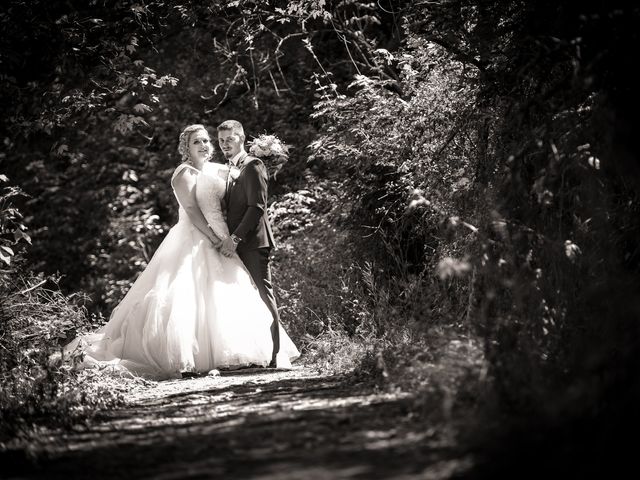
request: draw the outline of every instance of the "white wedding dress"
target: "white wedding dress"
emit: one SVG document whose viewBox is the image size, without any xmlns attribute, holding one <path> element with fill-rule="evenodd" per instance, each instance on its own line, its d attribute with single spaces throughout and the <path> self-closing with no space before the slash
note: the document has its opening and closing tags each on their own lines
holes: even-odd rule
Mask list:
<svg viewBox="0 0 640 480">
<path fill-rule="evenodd" d="M 270 329 L 272 318 L 248 272 L 237 255 L 229 258 L 219 253 L 202 233 L 192 225 L 184 209 L 179 207 L 179 221 L 170 230 L 145 269 L 113 312 L 107 324 L 94 333 L 79 337 L 64 348 L 67 354 L 80 347 L 84 353 L 83 366 L 108 366 L 114 370 L 154 379 L 177 378 L 185 371 L 206 372 L 216 368 L 252 364 L 267 365 L 271 359 L 273 345 Z M 221 201 L 225 193 L 228 166 L 205 162 L 201 173 L 184 163 L 174 171 L 174 178 L 183 168 L 192 169 L 189 173 L 197 173 L 196 194 L 198 205 L 216 235 L 222 239 L 229 233 L 221 208 Z M 290 361 L 299 356 L 299 352 L 285 331 L 280 328 L 280 349 L 277 359 L 278 368 L 290 366 Z"/>
</svg>

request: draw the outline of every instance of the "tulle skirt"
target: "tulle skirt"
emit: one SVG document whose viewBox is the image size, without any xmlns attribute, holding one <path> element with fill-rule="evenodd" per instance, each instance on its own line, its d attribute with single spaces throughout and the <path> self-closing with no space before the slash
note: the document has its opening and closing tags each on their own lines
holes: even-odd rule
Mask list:
<svg viewBox="0 0 640 480">
<path fill-rule="evenodd" d="M 262 300 L 248 272 L 237 255 L 230 258 L 221 255 L 211 244 L 208 239 L 187 220 L 181 220 L 169 232 L 144 270 L 123 299 L 112 313 L 108 323 L 96 332 L 79 337 L 64 348 L 67 354 L 79 347 L 84 351 L 83 366 L 107 366 L 115 370 L 154 379 L 175 378 L 185 371 L 206 372 L 216 368 L 256 364 L 265 366 L 271 361 L 273 345 L 270 328 L 272 323 L 271 314 Z M 277 359 L 278 367 L 290 366 L 290 361 L 299 356 L 299 352 L 285 331 L 280 326 L 280 349 Z"/>
</svg>

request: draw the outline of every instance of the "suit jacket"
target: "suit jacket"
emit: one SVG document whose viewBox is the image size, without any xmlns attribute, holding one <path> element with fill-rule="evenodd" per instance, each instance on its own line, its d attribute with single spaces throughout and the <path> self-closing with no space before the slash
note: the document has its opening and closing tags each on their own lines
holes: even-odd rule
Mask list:
<svg viewBox="0 0 640 480">
<path fill-rule="evenodd" d="M 237 179 L 229 184 L 226 197 L 227 209 L 227 224 L 231 233 L 236 235 L 242 239 L 237 248 L 239 252 L 268 247 L 274 247 L 275 243 L 267 213 L 267 196 L 268 176 L 266 168 L 261 160 L 247 154 L 238 161 L 240 170 Z"/>
</svg>

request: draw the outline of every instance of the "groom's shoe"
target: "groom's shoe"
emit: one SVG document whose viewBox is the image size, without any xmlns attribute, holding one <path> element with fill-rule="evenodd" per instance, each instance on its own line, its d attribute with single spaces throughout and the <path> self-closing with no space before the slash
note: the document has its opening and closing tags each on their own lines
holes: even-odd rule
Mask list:
<svg viewBox="0 0 640 480">
<path fill-rule="evenodd" d="M 268 368 L 277 368 L 277 363 L 275 358 L 273 358 L 268 365 Z"/>
</svg>

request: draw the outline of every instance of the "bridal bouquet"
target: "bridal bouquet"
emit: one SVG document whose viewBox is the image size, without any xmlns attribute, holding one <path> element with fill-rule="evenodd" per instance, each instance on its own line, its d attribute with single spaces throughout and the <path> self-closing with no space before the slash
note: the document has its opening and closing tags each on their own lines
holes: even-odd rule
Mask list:
<svg viewBox="0 0 640 480">
<path fill-rule="evenodd" d="M 289 150 L 289 145 L 285 144 L 275 135 L 262 134 L 255 138 L 249 142 L 249 153 L 263 161 L 267 169 L 270 178 L 275 178 L 277 174 L 288 160 Z"/>
</svg>

